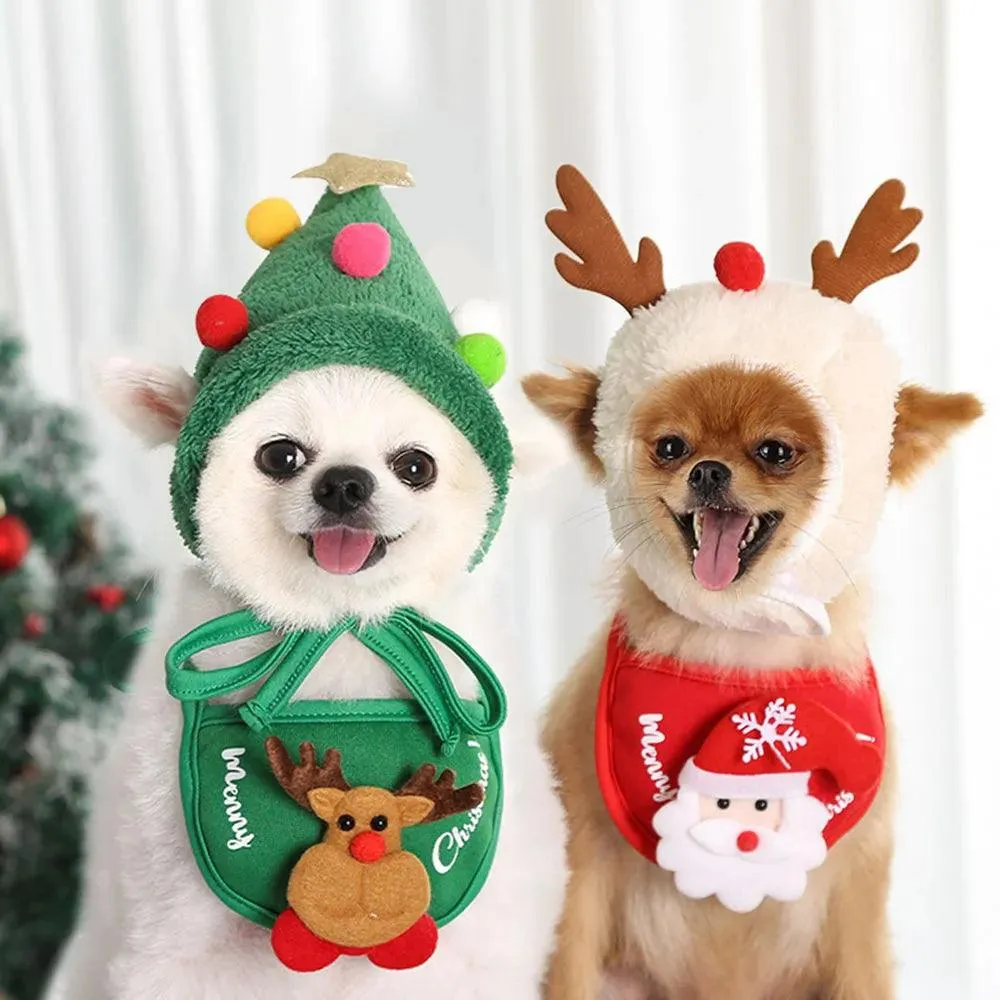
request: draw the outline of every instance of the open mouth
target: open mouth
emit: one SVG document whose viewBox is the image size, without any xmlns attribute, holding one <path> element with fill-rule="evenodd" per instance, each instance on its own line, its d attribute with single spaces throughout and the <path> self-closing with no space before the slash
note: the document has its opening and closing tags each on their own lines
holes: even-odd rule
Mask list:
<svg viewBox="0 0 1000 1000">
<path fill-rule="evenodd" d="M 370 530 L 339 525 L 334 527 L 320 529 L 310 534 L 304 535 L 310 556 L 319 567 L 329 573 L 339 575 L 352 575 L 372 567 L 384 557 L 389 545 L 398 539 L 381 536 Z"/>
<path fill-rule="evenodd" d="M 768 545 L 784 515 L 782 511 L 772 511 L 757 515 L 745 510 L 708 507 L 699 507 L 685 514 L 671 513 L 690 549 L 693 575 L 704 588 L 715 591 L 722 590 L 741 577 Z"/>
</svg>

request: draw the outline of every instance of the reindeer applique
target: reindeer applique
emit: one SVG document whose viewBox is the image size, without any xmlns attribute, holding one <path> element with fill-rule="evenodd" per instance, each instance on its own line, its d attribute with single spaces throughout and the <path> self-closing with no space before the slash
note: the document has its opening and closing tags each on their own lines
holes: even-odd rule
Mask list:
<svg viewBox="0 0 1000 1000">
<path fill-rule="evenodd" d="M 352 787 L 343 776 L 340 751 L 329 748 L 320 764 L 313 743 L 300 744 L 301 763 L 296 766 L 282 741 L 273 736 L 265 742 L 271 769 L 288 795 L 328 824 L 322 841 L 306 850 L 294 866 L 287 887 L 288 908 L 278 917 L 272 932 L 272 945 L 279 960 L 294 971 L 314 971 L 326 967 L 342 955 L 365 956 L 375 965 L 389 969 L 409 969 L 425 963 L 435 951 L 439 929 L 428 912 L 431 900 L 430 880 L 421 860 L 402 848 L 402 829 L 474 809 L 484 801 L 483 787 L 477 783 L 455 789 L 456 773 L 448 768 L 437 779 L 435 765 L 425 764 L 396 792 L 376 787 Z"/>
</svg>

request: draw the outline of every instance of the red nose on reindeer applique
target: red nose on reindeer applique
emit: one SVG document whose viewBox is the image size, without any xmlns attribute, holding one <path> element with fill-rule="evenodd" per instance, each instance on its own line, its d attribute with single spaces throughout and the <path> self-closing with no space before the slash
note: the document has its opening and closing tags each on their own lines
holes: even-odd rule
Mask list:
<svg viewBox="0 0 1000 1000">
<path fill-rule="evenodd" d="M 291 871 L 287 892 L 289 907 L 279 915 L 272 931 L 272 945 L 278 959 L 293 971 L 310 972 L 324 968 L 342 956 L 366 956 L 371 963 L 385 969 L 410 969 L 426 963 L 437 948 L 438 928 L 428 912 L 431 900 L 430 879 L 420 859 L 402 848 L 402 829 L 473 809 L 483 801 L 484 791 L 478 783 L 455 789 L 455 772 L 446 769 L 438 779 L 434 765 L 423 765 L 397 792 L 375 787 L 352 787 L 344 778 L 339 751 L 330 749 L 320 765 L 313 744 L 305 743 L 300 748 L 301 764 L 295 765 L 283 743 L 273 736 L 265 744 L 272 770 L 287 793 L 327 824 L 323 840 L 304 852 Z"/>
</svg>

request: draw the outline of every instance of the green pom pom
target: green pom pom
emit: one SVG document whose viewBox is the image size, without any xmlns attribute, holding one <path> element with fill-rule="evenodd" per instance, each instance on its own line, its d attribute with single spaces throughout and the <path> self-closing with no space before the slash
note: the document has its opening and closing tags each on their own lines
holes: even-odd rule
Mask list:
<svg viewBox="0 0 1000 1000">
<path fill-rule="evenodd" d="M 493 387 L 502 377 L 506 369 L 507 359 L 504 347 L 497 338 L 487 333 L 472 333 L 459 338 L 456 344 L 456 351 L 476 372 L 487 388 Z"/>
</svg>

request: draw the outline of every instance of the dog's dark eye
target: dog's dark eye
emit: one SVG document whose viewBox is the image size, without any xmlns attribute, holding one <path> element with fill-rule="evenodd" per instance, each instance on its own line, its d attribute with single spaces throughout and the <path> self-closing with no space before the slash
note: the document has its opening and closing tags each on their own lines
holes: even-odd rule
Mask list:
<svg viewBox="0 0 1000 1000">
<path fill-rule="evenodd" d="M 337 826 L 341 831 L 348 832 L 354 829 L 356 825 L 356 821 L 354 817 L 348 814 L 342 814 L 337 820 Z"/>
<path fill-rule="evenodd" d="M 755 801 L 755 809 L 759 812 L 763 812 L 767 810 L 769 805 L 769 800 L 759 799 Z"/>
<path fill-rule="evenodd" d="M 795 450 L 789 444 L 776 440 L 765 440 L 756 449 L 757 457 L 766 464 L 780 467 L 788 465 L 795 457 Z"/>
<path fill-rule="evenodd" d="M 689 454 L 690 448 L 687 442 L 682 438 L 676 435 L 672 435 L 660 439 L 656 444 L 656 454 L 659 459 L 666 462 L 673 461 L 683 458 Z"/>
<path fill-rule="evenodd" d="M 255 464 L 260 471 L 271 478 L 280 479 L 290 477 L 300 470 L 307 462 L 307 456 L 301 446 L 292 440 L 281 439 L 266 443 L 259 448 L 255 457 Z"/>
<path fill-rule="evenodd" d="M 391 469 L 398 479 L 408 486 L 414 489 L 421 489 L 429 487 L 436 480 L 437 468 L 434 459 L 427 453 L 417 449 L 408 449 L 393 456 L 389 463 Z"/>
<path fill-rule="evenodd" d="M 716 805 L 719 810 L 726 810 L 730 808 L 731 803 L 730 799 L 722 798 L 717 799 Z"/>
<path fill-rule="evenodd" d="M 370 825 L 371 829 L 377 832 L 381 832 L 387 829 L 389 822 L 388 818 L 383 815 L 377 815 L 371 819 Z"/>
</svg>

